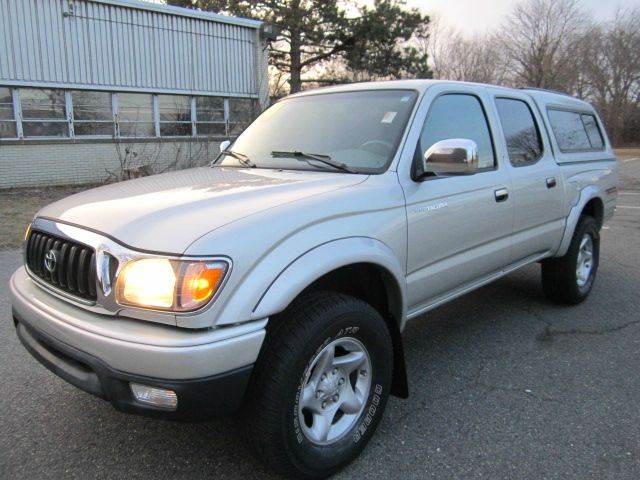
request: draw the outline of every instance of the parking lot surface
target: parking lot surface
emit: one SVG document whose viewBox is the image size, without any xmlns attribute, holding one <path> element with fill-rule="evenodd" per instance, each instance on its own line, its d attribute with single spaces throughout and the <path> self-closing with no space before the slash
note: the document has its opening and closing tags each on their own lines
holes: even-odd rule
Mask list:
<svg viewBox="0 0 640 480">
<path fill-rule="evenodd" d="M 359 478 L 616 479 L 640 479 L 640 178 L 640 159 L 621 160 L 622 182 L 617 214 L 602 232 L 602 249 L 598 277 L 590 299 L 575 308 L 553 305 L 543 298 L 538 265 L 532 265 L 440 308 L 411 323 L 404 334 L 411 395 L 408 400 L 391 399 L 378 431 L 362 456 L 336 478 Z M 19 250 L 5 250 L 0 252 L 0 479 L 67 478 L 272 478 L 271 474 L 250 456 L 233 418 L 197 424 L 171 423 L 117 413 L 110 405 L 66 384 L 32 359 L 15 338 L 6 291 L 9 275 L 21 262 Z"/>
</svg>

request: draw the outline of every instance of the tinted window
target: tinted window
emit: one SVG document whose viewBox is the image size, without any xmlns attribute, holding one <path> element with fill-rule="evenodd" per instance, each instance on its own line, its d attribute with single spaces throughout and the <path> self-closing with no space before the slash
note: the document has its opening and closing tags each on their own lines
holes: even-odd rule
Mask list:
<svg viewBox="0 0 640 480">
<path fill-rule="evenodd" d="M 479 159 L 479 168 L 492 168 L 495 164 L 494 154 L 491 137 L 483 108 L 478 98 L 474 96 L 465 94 L 446 94 L 435 99 L 431 106 L 420 137 L 416 156 L 421 158 L 426 150 L 438 141 L 455 138 L 469 139 L 475 141 L 478 147 Z"/>
<path fill-rule="evenodd" d="M 566 151 L 587 151 L 592 149 L 586 130 L 579 113 L 561 110 L 549 109 L 548 112 L 550 122 L 556 139 L 561 150 Z"/>
<path fill-rule="evenodd" d="M 604 145 L 603 139 L 600 131 L 594 116 L 593 115 L 583 114 L 581 117 L 589 139 L 592 149 L 602 149 Z"/>
<path fill-rule="evenodd" d="M 504 133 L 510 162 L 514 165 L 521 165 L 536 161 L 540 156 L 542 152 L 542 144 L 536 122 L 528 105 L 523 101 L 514 99 L 498 98 L 496 104 L 503 131 Z"/>
</svg>

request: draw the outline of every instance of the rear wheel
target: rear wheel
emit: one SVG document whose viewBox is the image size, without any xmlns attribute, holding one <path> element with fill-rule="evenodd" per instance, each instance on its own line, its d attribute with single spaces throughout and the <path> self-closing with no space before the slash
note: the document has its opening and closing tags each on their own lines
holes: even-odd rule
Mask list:
<svg viewBox="0 0 640 480">
<path fill-rule="evenodd" d="M 393 367 L 392 343 L 385 322 L 377 311 L 359 299 L 335 293 L 317 292 L 299 298 L 278 320 L 278 325 L 269 332 L 264 349 L 254 371 L 244 413 L 244 419 L 249 440 L 260 458 L 278 472 L 293 478 L 323 478 L 336 472 L 356 457 L 372 436 L 384 410 L 389 392 Z"/>
<path fill-rule="evenodd" d="M 576 228 L 567 253 L 563 257 L 547 259 L 542 262 L 542 280 L 544 293 L 550 299 L 557 302 L 567 304 L 578 304 L 587 298 L 593 286 L 599 262 L 599 249 L 600 241 L 598 225 L 594 218 L 585 215 L 581 217 Z"/>
</svg>

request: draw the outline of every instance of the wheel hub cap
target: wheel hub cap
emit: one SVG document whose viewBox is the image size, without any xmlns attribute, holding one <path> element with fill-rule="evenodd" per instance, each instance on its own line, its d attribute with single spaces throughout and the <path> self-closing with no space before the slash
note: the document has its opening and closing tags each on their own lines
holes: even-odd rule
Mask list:
<svg viewBox="0 0 640 480">
<path fill-rule="evenodd" d="M 585 234 L 581 241 L 578 254 L 577 260 L 576 273 L 577 283 L 579 287 L 585 286 L 589 280 L 593 267 L 593 242 L 591 236 L 587 234 Z"/>
<path fill-rule="evenodd" d="M 300 399 L 298 405 L 298 417 L 303 434 L 314 444 L 324 445 L 336 442 L 346 434 L 358 420 L 365 406 L 371 386 L 371 363 L 367 350 L 359 340 L 349 337 L 345 337 L 332 341 L 314 357 L 306 374 L 302 379 Z"/>
</svg>

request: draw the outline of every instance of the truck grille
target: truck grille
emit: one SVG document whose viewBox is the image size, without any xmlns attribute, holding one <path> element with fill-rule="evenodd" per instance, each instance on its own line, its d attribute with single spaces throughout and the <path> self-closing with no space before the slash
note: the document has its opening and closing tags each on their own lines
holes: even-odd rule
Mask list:
<svg viewBox="0 0 640 480">
<path fill-rule="evenodd" d="M 40 231 L 32 231 L 28 239 L 26 247 L 26 262 L 30 272 L 45 282 L 67 293 L 88 300 L 96 301 L 96 282 L 95 253 L 93 249 L 84 245 Z"/>
</svg>

